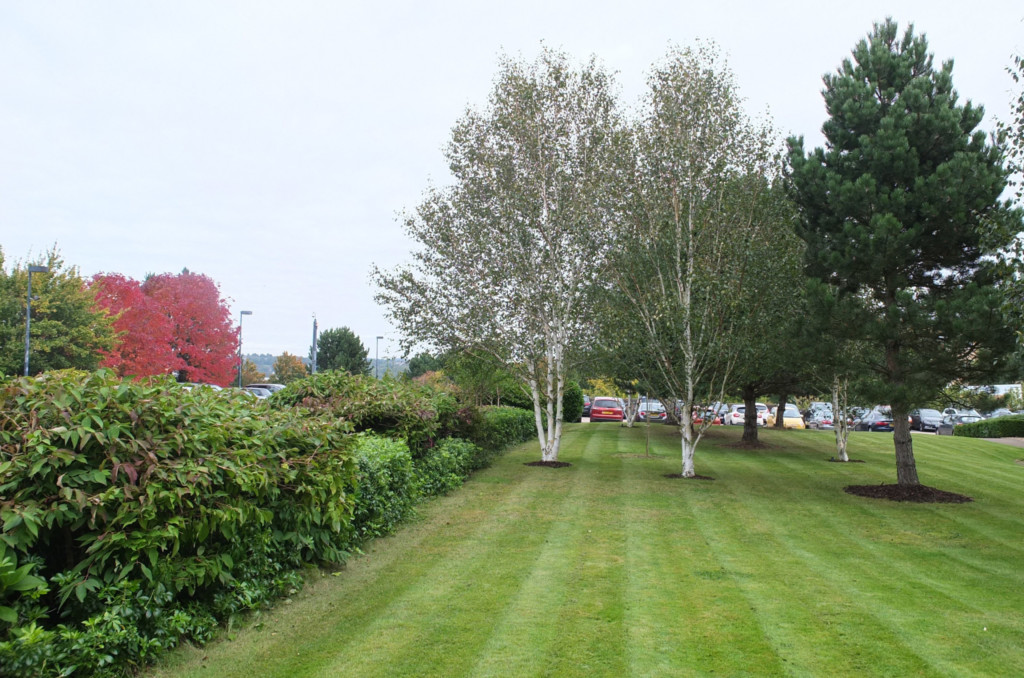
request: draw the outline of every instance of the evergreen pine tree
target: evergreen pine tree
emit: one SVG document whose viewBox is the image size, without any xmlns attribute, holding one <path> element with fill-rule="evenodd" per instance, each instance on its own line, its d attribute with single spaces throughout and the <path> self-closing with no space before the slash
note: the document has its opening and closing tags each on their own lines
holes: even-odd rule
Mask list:
<svg viewBox="0 0 1024 678">
<path fill-rule="evenodd" d="M 1007 245 L 1020 216 L 998 201 L 1007 179 L 999 148 L 988 144 L 984 132 L 977 129 L 984 109 L 962 102 L 953 88 L 951 60 L 935 68 L 924 36 L 914 34 L 912 25 L 899 37 L 897 25 L 889 19 L 858 44 L 836 73 L 825 76 L 823 93 L 829 117 L 823 128 L 827 146 L 805 155 L 802 139 L 790 139 L 793 195 L 802 214 L 797 233 L 807 242 L 806 273 L 832 286 L 852 315 L 841 331 L 849 338 L 863 341 L 867 348 L 856 357 L 860 370 L 878 377 L 872 396 L 892 406 L 898 484 L 919 485 L 907 415 L 912 407 L 923 404 L 954 379 L 978 379 L 998 368 L 1014 340 L 1000 312 L 1001 292 L 984 254 Z"/>
</svg>

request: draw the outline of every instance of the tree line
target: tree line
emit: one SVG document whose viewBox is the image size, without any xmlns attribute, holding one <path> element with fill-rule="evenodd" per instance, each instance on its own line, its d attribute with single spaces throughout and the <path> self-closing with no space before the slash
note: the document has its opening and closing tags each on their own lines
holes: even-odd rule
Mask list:
<svg viewBox="0 0 1024 678">
<path fill-rule="evenodd" d="M 952 83 L 952 62 L 935 65 L 925 37 L 888 20 L 879 23 L 824 80 L 826 147 L 806 150 L 801 136 L 783 140 L 769 122 L 747 116 L 732 72 L 713 44 L 671 49 L 650 71 L 647 91 L 633 115 L 615 98 L 612 78 L 593 58 L 580 66 L 548 48 L 532 62 L 503 58 L 486 107 L 470 110 L 455 124 L 446 154 L 455 182 L 428 190 L 422 203 L 402 218 L 406 232 L 418 245 L 411 265 L 374 272 L 380 302 L 406 337 L 405 346 L 467 352 L 513 373 L 533 397 L 542 461 L 557 461 L 562 418 L 558 403 L 569 373 L 596 369 L 620 381 L 641 380 L 665 400 L 680 403 L 681 476 L 695 476 L 695 450 L 711 421 L 694 424 L 699 409 L 739 392 L 748 404 L 745 438 L 756 440 L 754 400 L 763 393 L 788 393 L 811 382 L 841 410 L 851 395 L 892 406 L 898 485 L 919 486 L 906 413 L 930 401 L 945 385 L 1011 373 L 1021 306 L 1019 275 L 1021 211 L 1000 197 L 1021 156 L 1021 114 L 990 139 L 978 128 L 984 109 L 960 98 Z M 838 430 L 839 459 L 845 459 L 845 431 Z"/>
</svg>

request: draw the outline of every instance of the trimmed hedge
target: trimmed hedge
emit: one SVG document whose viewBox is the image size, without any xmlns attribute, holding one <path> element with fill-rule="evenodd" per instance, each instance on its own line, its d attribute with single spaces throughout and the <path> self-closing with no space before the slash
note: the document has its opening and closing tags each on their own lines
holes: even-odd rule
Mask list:
<svg viewBox="0 0 1024 678">
<path fill-rule="evenodd" d="M 984 438 L 1019 437 L 1024 437 L 1024 415 L 1010 415 L 956 426 L 953 430 L 953 435 L 965 437 Z"/>
<path fill-rule="evenodd" d="M 484 454 L 494 455 L 508 447 L 518 444 L 536 436 L 536 426 L 533 411 L 512 407 L 489 406 L 480 408 L 480 416 L 474 423 L 468 438 L 485 452 Z M 490 458 L 482 465 L 486 466 Z"/>
<path fill-rule="evenodd" d="M 167 378 L 141 382 L 123 381 L 107 370 L 94 373 L 52 372 L 35 379 L 17 379 L 0 384 L 0 573 L 0 672 L 4 675 L 116 675 L 143 664 L 183 639 L 204 641 L 216 623 L 294 589 L 301 581 L 295 569 L 305 563 L 340 562 L 350 547 L 356 467 L 347 423 L 309 417 L 298 411 L 273 411 L 244 399 L 206 389 L 186 390 Z"/>
<path fill-rule="evenodd" d="M 409 449 L 405 442 L 377 435 L 360 433 L 355 451 L 358 467 L 358 487 L 356 494 L 353 522 L 355 537 L 358 542 L 389 534 L 412 513 L 418 494 L 417 475 Z"/>
</svg>

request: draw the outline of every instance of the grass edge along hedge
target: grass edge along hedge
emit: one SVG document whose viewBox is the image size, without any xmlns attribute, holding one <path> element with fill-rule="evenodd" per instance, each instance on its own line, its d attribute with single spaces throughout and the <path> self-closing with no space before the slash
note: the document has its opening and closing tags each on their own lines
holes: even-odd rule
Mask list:
<svg viewBox="0 0 1024 678">
<path fill-rule="evenodd" d="M 532 412 L 497 406 L 457 419 L 470 441 L 412 436 L 421 446 L 420 458 L 414 460 L 405 441 L 417 425 L 410 416 L 396 433 L 402 440 L 350 433 L 350 423 L 295 407 L 270 408 L 206 389 L 189 392 L 166 378 L 131 383 L 101 371 L 50 373 L 38 379 L 16 379 L 0 385 L 0 676 L 66 675 L 128 675 L 185 639 L 202 644 L 211 638 L 218 623 L 292 593 L 303 584 L 298 570 L 303 564 L 338 561 L 361 541 L 388 533 L 409 516 L 418 497 L 445 493 L 458 486 L 473 470 L 487 466 L 499 450 L 535 435 Z M 35 548 L 60 543 L 69 566 L 60 570 Z M 55 624 L 59 605 L 69 614 Z"/>
</svg>

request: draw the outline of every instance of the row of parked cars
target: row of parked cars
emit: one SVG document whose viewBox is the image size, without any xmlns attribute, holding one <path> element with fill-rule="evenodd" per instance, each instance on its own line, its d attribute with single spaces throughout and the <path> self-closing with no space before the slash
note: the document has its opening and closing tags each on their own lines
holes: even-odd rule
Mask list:
<svg viewBox="0 0 1024 678">
<path fill-rule="evenodd" d="M 909 421 L 912 430 L 951 436 L 955 426 L 1013 413 L 1002 408 L 984 416 L 974 410 L 958 410 L 950 407 L 941 412 L 934 409 L 922 408 L 911 411 Z M 795 429 L 834 429 L 834 419 L 830 403 L 815 401 L 802 413 L 795 404 L 787 404 L 782 414 L 784 427 Z M 890 432 L 894 429 L 891 409 L 885 405 L 871 408 L 851 407 L 848 423 L 853 430 L 860 431 Z M 624 419 L 625 404 L 621 399 L 613 397 L 597 397 L 593 399 L 585 396 L 584 415 L 592 421 L 620 421 Z M 713 417 L 713 424 L 743 425 L 746 413 L 745 404 L 729 405 L 718 403 L 695 416 L 697 423 Z M 641 399 L 637 421 L 668 422 L 666 409 L 660 401 Z M 757 425 L 762 426 L 774 426 L 778 407 L 770 408 L 762 403 L 756 403 L 757 413 Z"/>
</svg>

